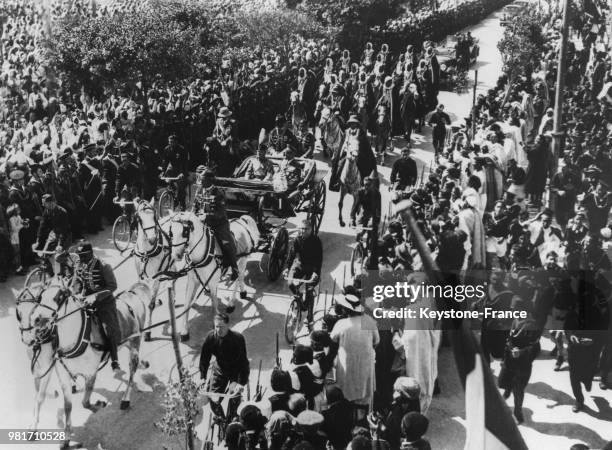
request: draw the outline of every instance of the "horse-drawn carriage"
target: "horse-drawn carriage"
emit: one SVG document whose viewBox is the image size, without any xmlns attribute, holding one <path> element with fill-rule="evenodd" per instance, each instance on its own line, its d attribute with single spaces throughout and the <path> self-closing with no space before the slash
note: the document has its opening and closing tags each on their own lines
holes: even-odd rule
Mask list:
<svg viewBox="0 0 612 450">
<path fill-rule="evenodd" d="M 269 280 L 274 281 L 281 275 L 289 249 L 289 235 L 285 225 L 288 219 L 296 216 L 301 213 L 306 213 L 306 218 L 312 225 L 314 232 L 318 233 L 324 212 L 326 199 L 326 184 L 323 178 L 325 174 L 317 170 L 315 162 L 309 159 L 296 158 L 295 160 L 304 167 L 303 172 L 304 177 L 300 183 L 301 189 L 290 191 L 282 174 L 281 158 L 269 157 L 277 170 L 272 181 L 266 181 L 242 178 L 244 165 L 239 167 L 231 178 L 219 177 L 215 178 L 215 185 L 225 196 L 227 212 L 230 218 L 250 214 L 256 219 L 262 238 L 256 245 L 256 252 L 268 253 L 269 257 L 266 270 Z"/>
<path fill-rule="evenodd" d="M 440 88 L 447 90 L 453 90 L 457 85 L 461 83 L 462 74 L 475 64 L 479 55 L 480 48 L 477 39 L 473 38 L 461 37 L 456 35 L 454 36 L 449 36 L 444 44 L 438 48 L 438 61 L 440 65 Z"/>
</svg>

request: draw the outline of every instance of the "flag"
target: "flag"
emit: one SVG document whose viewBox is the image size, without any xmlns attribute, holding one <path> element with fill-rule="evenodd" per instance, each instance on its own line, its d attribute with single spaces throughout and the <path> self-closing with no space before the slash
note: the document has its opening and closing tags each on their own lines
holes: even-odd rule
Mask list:
<svg viewBox="0 0 612 450">
<path fill-rule="evenodd" d="M 524 450 L 528 449 L 508 408 L 497 388 L 492 374 L 480 351 L 480 347 L 473 333 L 469 328 L 467 321 L 463 321 L 462 326 L 453 332 L 453 348 L 460 378 L 465 389 L 466 431 L 466 439 L 465 450 Z"/>
</svg>

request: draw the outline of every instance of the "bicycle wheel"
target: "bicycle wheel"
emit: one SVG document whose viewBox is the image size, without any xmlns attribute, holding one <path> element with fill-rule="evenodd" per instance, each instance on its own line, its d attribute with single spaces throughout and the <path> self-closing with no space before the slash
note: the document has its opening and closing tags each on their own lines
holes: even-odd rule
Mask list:
<svg viewBox="0 0 612 450">
<path fill-rule="evenodd" d="M 288 311 L 286 315 L 284 329 L 285 338 L 288 344 L 291 345 L 295 342 L 296 337 L 298 333 L 301 322 L 302 312 L 299 304 L 297 300 L 292 300 Z"/>
<path fill-rule="evenodd" d="M 164 190 L 160 196 L 158 207 L 158 211 L 160 218 L 166 217 L 173 212 L 175 207 L 175 203 L 173 193 L 169 190 Z"/>
<path fill-rule="evenodd" d="M 121 252 L 125 251 L 129 247 L 131 240 L 131 236 L 130 223 L 128 217 L 125 215 L 121 215 L 114 221 L 112 232 L 112 236 L 113 242 L 117 250 Z"/>
<path fill-rule="evenodd" d="M 363 271 L 364 257 L 364 253 L 362 245 L 359 243 L 357 243 L 352 252 L 350 265 L 351 277 L 355 278 L 354 277 L 359 274 Z"/>
<path fill-rule="evenodd" d="M 28 289 L 34 293 L 35 290 L 42 290 L 45 286 L 47 281 L 48 275 L 41 267 L 36 267 L 28 274 L 24 283 L 24 288 Z"/>
</svg>

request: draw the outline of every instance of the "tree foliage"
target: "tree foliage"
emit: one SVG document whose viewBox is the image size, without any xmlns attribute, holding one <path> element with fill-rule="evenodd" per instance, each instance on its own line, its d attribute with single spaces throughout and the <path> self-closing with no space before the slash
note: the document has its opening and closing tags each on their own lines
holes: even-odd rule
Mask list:
<svg viewBox="0 0 612 450">
<path fill-rule="evenodd" d="M 98 93 L 105 88 L 125 90 L 133 87 L 137 81 L 149 85 L 157 76 L 166 81 L 174 80 L 188 76 L 193 72 L 195 59 L 200 51 L 199 44 L 200 32 L 206 29 L 206 24 L 202 22 L 195 28 L 193 23 L 194 17 L 183 17 L 160 13 L 156 14 L 144 14 L 136 11 L 114 16 L 102 16 L 83 20 L 78 17 L 66 17 L 56 24 L 53 35 L 46 43 L 46 59 L 61 77 L 73 88 L 83 86 L 89 93 Z"/>
<path fill-rule="evenodd" d="M 542 21 L 540 16 L 533 10 L 528 11 L 515 17 L 507 24 L 502 40 L 498 44 L 498 48 L 501 53 L 504 64 L 504 70 L 509 76 L 511 80 L 519 74 L 522 69 L 528 75 L 535 69 L 540 60 L 541 55 L 545 48 L 546 40 L 542 32 Z"/>
</svg>

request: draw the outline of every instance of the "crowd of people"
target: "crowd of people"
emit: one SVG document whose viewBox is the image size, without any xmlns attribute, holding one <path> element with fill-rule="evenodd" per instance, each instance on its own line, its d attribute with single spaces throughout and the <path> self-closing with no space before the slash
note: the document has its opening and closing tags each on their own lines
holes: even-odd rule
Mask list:
<svg viewBox="0 0 612 450">
<path fill-rule="evenodd" d="M 170 86 L 161 83 L 127 97 L 115 92 L 99 99 L 67 91 L 48 74 L 36 47 L 44 33 L 46 9 L 34 2 L 4 1 L 8 15 L 2 30 L 2 64 L 0 76 L 0 281 L 12 273 L 22 275 L 37 261 L 33 250 L 54 248 L 60 253 L 85 233 L 97 233 L 118 214 L 115 198 L 156 197 L 160 174 L 178 177 L 178 201 L 183 209 L 190 207 L 185 191 L 194 170 L 210 181 L 215 176 L 231 176 L 243 168 L 245 178 L 266 180 L 274 173 L 266 155 L 284 155 L 288 181 L 299 187 L 300 177 L 293 179 L 293 155 L 311 158 L 318 147 L 314 132 L 326 108 L 368 143 L 365 152 L 373 155 L 368 136 L 378 141 L 402 135 L 407 143 L 392 168 L 393 203 L 409 207 L 446 283 L 471 282 L 483 270 L 489 283 L 487 296 L 469 307 L 528 310 L 528 319 L 507 323 L 484 321 L 480 337 L 485 356 L 503 360 L 498 384 L 506 397 L 514 394 L 514 416 L 523 423 L 522 401 L 543 336 L 555 342 L 556 371 L 568 360 L 576 413 L 584 408 L 583 384 L 588 392 L 598 372 L 601 389 L 608 389 L 612 355 L 608 318 L 610 286 L 605 276 L 612 266 L 603 245 L 612 235 L 607 219 L 612 206 L 609 116 L 612 108 L 610 61 L 603 6 L 574 26 L 577 36 L 569 43 L 567 82 L 562 115 L 566 143 L 558 156 L 553 151 L 554 84 L 560 31 L 557 12 L 542 13 L 542 24 L 549 43 L 532 75 L 516 79 L 500 78 L 497 87 L 477 97 L 472 116 L 453 124 L 438 99 L 440 72 L 435 46 L 427 42 L 394 56 L 384 44 L 377 50 L 369 43 L 361 56 L 317 42 L 292 41 L 290 61 L 282 61 L 275 49 L 262 49 L 240 70 L 222 64 L 220 71 Z M 380 448 L 427 449 L 427 406 L 440 387 L 409 372 L 406 360 L 411 358 L 402 323 L 380 331 L 361 295 L 362 277 L 343 289 L 321 330 L 311 331 L 309 343 L 296 345 L 289 368 L 275 367 L 270 382 L 274 394 L 263 402 L 235 404 L 225 440 L 229 448 Z M 350 221 L 372 229 L 366 266 L 384 273 L 423 269 L 425 256 L 416 243 L 420 237 L 397 219 L 381 230 L 381 189 L 376 170 L 362 177 Z M 210 391 L 240 393 L 250 377 L 244 337 L 228 328 L 229 316 L 219 313 L 201 351 L 201 378 L 210 380 Z M 320 281 L 323 246 L 306 221 L 291 248 L 291 274 L 296 278 L 310 277 L 310 288 Z M 431 125 L 436 160 L 428 174 L 420 173 L 410 155 L 412 132 Z M 81 15 L 93 14 L 82 2 L 55 2 L 53 15 L 66 14 L 67 4 Z M 262 129 L 272 131 L 256 145 L 249 141 Z M 219 417 L 227 413 L 211 398 L 212 412 Z M 465 57 L 472 37 L 467 35 L 459 49 Z M 95 14 L 117 14 L 113 8 L 98 10 Z M 376 151 L 386 151 L 384 143 L 375 145 Z M 335 154 L 336 163 L 347 155 Z"/>
</svg>

